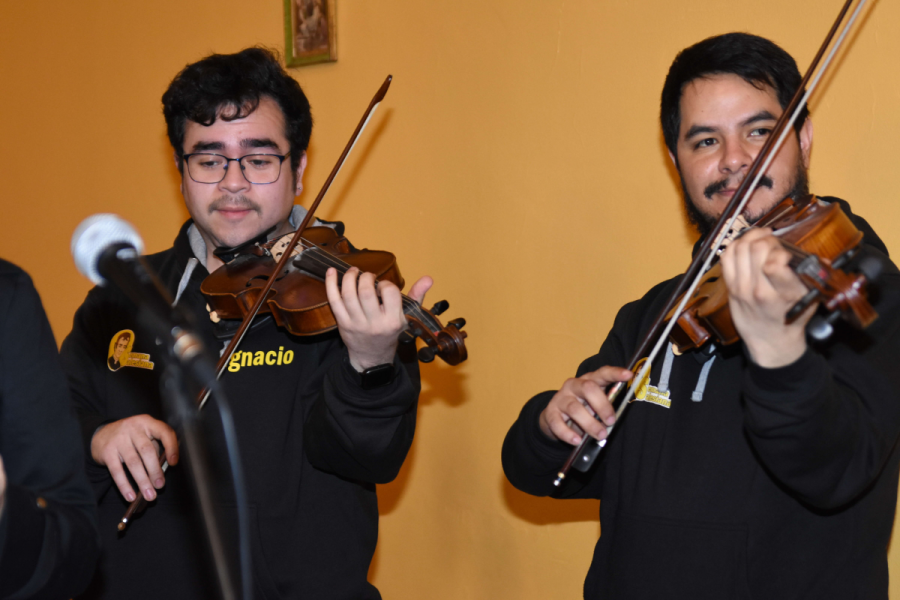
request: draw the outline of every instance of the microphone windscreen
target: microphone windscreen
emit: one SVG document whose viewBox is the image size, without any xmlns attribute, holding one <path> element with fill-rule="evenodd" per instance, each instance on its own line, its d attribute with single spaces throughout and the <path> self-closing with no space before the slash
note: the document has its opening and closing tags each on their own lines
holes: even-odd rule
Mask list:
<svg viewBox="0 0 900 600">
<path fill-rule="evenodd" d="M 103 213 L 94 215 L 85 219 L 76 229 L 71 240 L 71 250 L 77 269 L 96 285 L 104 285 L 105 281 L 98 271 L 98 261 L 100 256 L 106 248 L 113 244 L 123 243 L 134 247 L 138 254 L 143 253 L 144 246 L 140 236 L 131 224 L 114 214 Z"/>
</svg>

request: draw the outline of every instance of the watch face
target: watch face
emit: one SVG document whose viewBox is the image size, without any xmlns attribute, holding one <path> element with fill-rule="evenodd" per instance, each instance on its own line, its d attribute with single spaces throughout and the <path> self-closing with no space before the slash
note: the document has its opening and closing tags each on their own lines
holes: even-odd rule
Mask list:
<svg viewBox="0 0 900 600">
<path fill-rule="evenodd" d="M 386 363 L 368 369 L 360 374 L 361 380 L 361 385 L 363 389 L 368 390 L 386 385 L 391 382 L 394 376 L 394 367 L 392 363 Z"/>
</svg>

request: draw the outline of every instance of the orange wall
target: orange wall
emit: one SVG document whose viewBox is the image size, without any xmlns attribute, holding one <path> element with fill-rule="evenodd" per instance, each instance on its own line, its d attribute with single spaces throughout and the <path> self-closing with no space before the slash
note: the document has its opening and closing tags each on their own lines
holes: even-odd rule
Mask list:
<svg viewBox="0 0 900 600">
<path fill-rule="evenodd" d="M 441 2 L 338 0 L 339 62 L 293 70 L 311 99 L 316 122 L 302 202 L 310 203 L 369 99 L 388 72 L 395 83 L 322 209 L 323 217 L 348 221 L 348 233 L 357 245 L 394 250 L 409 281 L 426 272 L 438 281 L 430 300 L 450 299 L 448 316 L 468 319 L 470 361 L 458 368 L 427 364 L 416 443 L 398 481 L 381 488 L 382 535 L 371 577 L 387 598 L 578 598 L 598 530 L 596 502 L 565 503 L 527 497 L 506 485 L 498 460 L 503 436 L 528 396 L 559 385 L 602 342 L 618 307 L 687 265 L 692 234 L 683 221 L 677 184 L 667 163 L 657 123 L 658 96 L 666 70 L 676 51 L 706 36 L 735 29 L 770 36 L 806 66 L 838 7 L 838 0 L 672 2 L 659 0 L 508 0 Z M 74 269 L 67 247 L 79 220 L 96 212 L 117 212 L 136 224 L 151 252 L 167 248 L 185 218 L 158 101 L 170 78 L 185 64 L 213 51 L 231 52 L 252 44 L 283 46 L 280 1 L 192 0 L 137 2 L 109 0 L 14 2 L 0 3 L 0 106 L 3 209 L 0 225 L 0 255 L 29 269 L 41 292 L 57 337 L 64 336 L 89 285 Z M 867 9 L 863 27 L 813 103 L 815 139 L 811 177 L 814 191 L 847 197 L 878 228 L 890 248 L 900 253 L 900 206 L 894 186 L 900 158 L 900 73 L 900 5 L 883 1 Z M 891 553 L 892 571 L 900 574 L 900 552 Z"/>
</svg>

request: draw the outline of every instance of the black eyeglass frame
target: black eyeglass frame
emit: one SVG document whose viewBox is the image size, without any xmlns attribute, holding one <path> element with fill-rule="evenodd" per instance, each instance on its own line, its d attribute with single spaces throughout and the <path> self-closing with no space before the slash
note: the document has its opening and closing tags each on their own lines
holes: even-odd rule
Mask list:
<svg viewBox="0 0 900 600">
<path fill-rule="evenodd" d="M 252 185 L 268 185 L 277 182 L 280 178 L 283 164 L 287 157 L 290 156 L 290 152 L 284 155 L 260 153 L 255 153 L 249 154 L 236 158 L 230 158 L 221 154 L 205 152 L 196 152 L 181 155 L 182 163 L 187 171 L 191 179 L 197 183 L 214 185 L 219 183 L 224 180 L 227 175 L 228 166 L 231 161 L 236 161 L 241 169 L 241 173 L 245 180 Z M 251 156 L 265 156 L 274 157 L 279 159 L 279 167 L 278 176 L 274 181 L 263 183 L 257 183 L 250 181 L 245 172 L 246 169 L 240 161 Z M 222 178 L 217 181 L 213 182 L 198 181 L 191 172 L 188 162 L 189 158 L 196 155 L 215 156 L 223 158 L 226 162 Z"/>
</svg>

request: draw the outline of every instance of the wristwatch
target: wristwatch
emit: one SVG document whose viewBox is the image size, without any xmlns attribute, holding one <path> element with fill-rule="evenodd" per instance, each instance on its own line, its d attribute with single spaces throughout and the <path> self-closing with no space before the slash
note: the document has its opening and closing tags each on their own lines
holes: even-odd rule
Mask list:
<svg viewBox="0 0 900 600">
<path fill-rule="evenodd" d="M 387 385 L 394 379 L 394 367 L 393 363 L 384 363 L 367 369 L 361 373 L 358 372 L 350 365 L 351 370 L 358 375 L 361 387 L 365 390 L 370 390 Z"/>
</svg>

